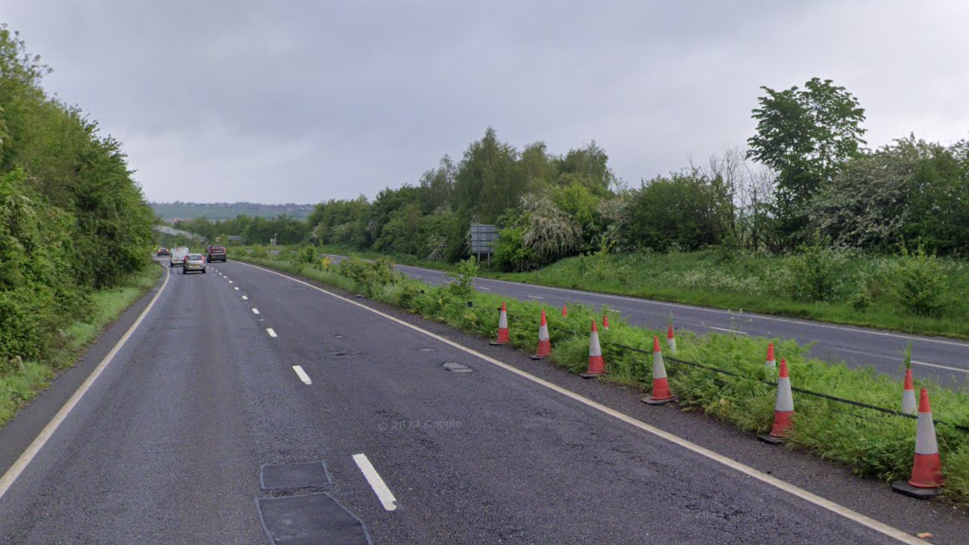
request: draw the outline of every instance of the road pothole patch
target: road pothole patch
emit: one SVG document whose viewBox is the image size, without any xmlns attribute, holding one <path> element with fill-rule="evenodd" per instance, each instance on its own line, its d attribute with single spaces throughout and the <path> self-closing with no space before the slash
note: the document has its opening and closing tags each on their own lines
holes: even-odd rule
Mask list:
<svg viewBox="0 0 969 545">
<path fill-rule="evenodd" d="M 260 485 L 263 491 L 286 490 L 327 486 L 331 484 L 331 480 L 325 465 L 322 461 L 317 462 L 280 464 L 269 464 L 262 466 L 260 473 Z"/>
<path fill-rule="evenodd" d="M 259 498 L 257 502 L 265 531 L 273 545 L 315 545 L 323 543 L 329 543 L 345 545 L 371 545 L 369 534 L 361 520 L 326 493 L 278 498 Z"/>
<path fill-rule="evenodd" d="M 444 369 L 450 372 L 457 373 L 472 373 L 473 369 L 465 365 L 455 362 L 444 362 L 443 365 Z"/>
</svg>

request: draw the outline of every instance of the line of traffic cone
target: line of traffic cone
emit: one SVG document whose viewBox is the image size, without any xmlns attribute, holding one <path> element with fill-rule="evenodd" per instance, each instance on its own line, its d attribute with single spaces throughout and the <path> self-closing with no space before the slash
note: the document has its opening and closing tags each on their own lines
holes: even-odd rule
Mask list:
<svg viewBox="0 0 969 545">
<path fill-rule="evenodd" d="M 563 304 L 561 315 L 564 319 L 565 318 L 568 316 L 568 312 L 567 305 Z"/>
<path fill-rule="evenodd" d="M 650 405 L 661 405 L 674 401 L 678 398 L 672 394 L 669 388 L 668 381 L 658 336 L 654 336 L 653 343 L 653 385 L 651 395 L 642 399 L 643 402 Z"/>
<path fill-rule="evenodd" d="M 779 444 L 784 442 L 793 428 L 793 422 L 794 406 L 790 380 L 786 360 L 782 358 L 781 361 L 778 382 L 778 387 L 775 404 L 775 417 L 771 432 L 767 435 L 760 436 L 757 438 L 764 442 L 772 444 Z"/>
<path fill-rule="evenodd" d="M 668 325 L 667 338 L 667 343 L 669 352 L 671 356 L 676 356 L 676 352 L 677 348 L 676 341 L 672 324 Z"/>
<path fill-rule="evenodd" d="M 774 343 L 769 343 L 767 355 L 765 365 L 767 368 L 774 369 L 776 368 L 776 364 L 774 347 Z"/>
<path fill-rule="evenodd" d="M 609 328 L 609 319 L 607 314 L 603 316 L 603 330 L 608 332 Z"/>
<path fill-rule="evenodd" d="M 599 341 L 597 325 L 595 320 L 592 320 L 592 328 L 590 336 L 589 363 L 587 371 L 579 375 L 581 378 L 592 378 L 597 377 L 606 373 L 605 368 L 605 362 L 603 358 Z"/>
<path fill-rule="evenodd" d="M 552 351 L 548 329 L 546 314 L 544 309 L 542 309 L 540 322 L 538 343 L 536 352 L 530 359 L 537 360 L 545 358 L 551 355 Z"/>
<path fill-rule="evenodd" d="M 914 415 L 918 413 L 915 394 L 912 371 L 911 368 L 907 368 L 905 375 L 903 387 L 901 407 L 901 411 L 903 414 Z"/>
<path fill-rule="evenodd" d="M 499 326 L 497 340 L 490 343 L 492 345 L 503 345 L 510 342 L 510 332 L 508 324 L 506 303 L 503 301 L 500 311 L 499 320 Z"/>
<path fill-rule="evenodd" d="M 938 495 L 944 482 L 941 461 L 927 389 L 923 387 L 920 393 L 920 397 L 914 459 L 911 477 L 908 481 L 900 481 L 893 483 L 892 489 L 899 493 L 920 499 L 928 499 Z"/>
</svg>

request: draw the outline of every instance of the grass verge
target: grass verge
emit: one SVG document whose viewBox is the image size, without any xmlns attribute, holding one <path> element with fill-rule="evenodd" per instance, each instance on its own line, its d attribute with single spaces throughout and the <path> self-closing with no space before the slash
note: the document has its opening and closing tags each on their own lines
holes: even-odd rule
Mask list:
<svg viewBox="0 0 969 545">
<path fill-rule="evenodd" d="M 775 342 L 778 356 L 788 360 L 793 386 L 894 410 L 900 405 L 902 364 L 897 379 L 876 373 L 871 369 L 855 369 L 806 357 L 807 348 L 789 340 L 715 334 L 701 336 L 685 333 L 678 336 L 677 358 L 730 371 L 738 376 L 727 376 L 677 363 L 666 363 L 672 389 L 680 398 L 680 409 L 702 411 L 751 433 L 767 433 L 772 425 L 776 387 L 763 383 L 776 379 L 776 370 L 766 369 L 764 362 L 768 342 Z M 916 421 L 795 393 L 795 428 L 786 446 L 804 450 L 850 467 L 857 475 L 886 481 L 909 479 L 914 453 Z M 461 278 L 449 287 L 433 287 L 389 270 L 389 262 L 367 263 L 356 260 L 325 270 L 291 261 L 282 255 L 270 258 L 242 260 L 296 274 L 383 302 L 483 337 L 496 337 L 501 297 L 473 291 Z M 579 306 L 571 307 L 567 318 L 560 317 L 557 309 L 538 302 L 507 299 L 512 345 L 526 353 L 535 349 L 541 309 L 547 310 L 554 362 L 576 374 L 587 368 L 590 324 L 602 319 L 602 309 Z M 648 391 L 651 387 L 652 357 L 620 348 L 624 345 L 651 349 L 654 335 L 664 339 L 663 332 L 630 326 L 617 315 L 610 315 L 611 329 L 601 332 L 601 343 L 609 375 L 604 379 Z M 955 502 L 969 503 L 969 434 L 939 422 L 937 432 L 947 483 L 944 493 Z M 969 392 L 951 390 L 928 381 L 916 381 L 929 389 L 935 420 L 969 427 Z"/>
<path fill-rule="evenodd" d="M 47 387 L 58 371 L 73 365 L 81 351 L 93 341 L 107 325 L 113 322 L 129 307 L 156 284 L 163 272 L 161 267 L 149 266 L 143 272 L 130 276 L 120 287 L 96 292 L 91 297 L 90 314 L 85 321 L 78 321 L 65 330 L 62 344 L 46 361 L 22 361 L 12 372 L 0 377 L 0 428 L 15 416 L 20 408 Z"/>
<path fill-rule="evenodd" d="M 905 308 L 899 272 L 910 264 L 902 257 L 835 254 L 827 274 L 829 294 L 825 300 L 809 301 L 795 295 L 806 280 L 792 273 L 796 257 L 733 254 L 722 250 L 690 252 L 590 255 L 567 258 L 541 269 L 525 273 L 506 273 L 484 269 L 478 275 L 488 278 L 724 309 L 730 309 L 833 323 L 892 330 L 922 335 L 937 335 L 969 340 L 969 297 L 969 266 L 961 260 L 939 259 L 934 261 L 937 268 L 931 276 L 938 281 L 938 311 L 928 315 L 915 313 Z M 368 258 L 389 257 L 402 264 L 451 271 L 455 266 L 442 262 L 425 262 L 412 257 L 361 251 L 349 246 L 331 245 L 321 248 L 323 252 Z"/>
</svg>

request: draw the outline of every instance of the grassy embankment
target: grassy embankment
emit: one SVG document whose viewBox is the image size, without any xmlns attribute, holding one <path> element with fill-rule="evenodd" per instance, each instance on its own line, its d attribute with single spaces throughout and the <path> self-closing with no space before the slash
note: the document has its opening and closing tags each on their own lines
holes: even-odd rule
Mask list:
<svg viewBox="0 0 969 545">
<path fill-rule="evenodd" d="M 940 335 L 969 340 L 969 268 L 963 260 L 936 259 L 939 310 L 931 315 L 920 315 L 904 308 L 900 272 L 910 263 L 901 257 L 875 257 L 859 255 L 842 255 L 834 257 L 828 275 L 831 281 L 828 301 L 810 302 L 794 294 L 806 280 L 793 271 L 794 265 L 792 257 L 735 255 L 724 251 L 713 250 L 693 253 L 592 255 L 568 258 L 536 271 L 524 273 L 505 273 L 483 270 L 479 274 L 483 277 L 719 308 L 786 316 L 835 323 L 887 329 L 923 335 Z M 344 246 L 326 246 L 323 252 L 375 259 L 382 255 L 374 252 L 362 252 Z M 396 262 L 451 271 L 453 266 L 440 262 L 429 263 L 406 257 L 391 256 Z"/>
<path fill-rule="evenodd" d="M 72 366 L 83 349 L 96 339 L 103 329 L 117 319 L 121 314 L 144 294 L 152 288 L 163 273 L 162 267 L 150 266 L 143 272 L 133 275 L 119 287 L 94 293 L 91 298 L 90 314 L 85 321 L 78 321 L 64 331 L 61 346 L 56 349 L 52 357 L 44 361 L 23 361 L 11 372 L 0 378 L 0 426 L 5 424 L 16 415 L 17 411 L 41 391 L 46 388 L 59 370 Z"/>
<path fill-rule="evenodd" d="M 700 337 L 687 333 L 679 335 L 678 358 L 732 371 L 741 377 L 726 376 L 669 361 L 667 365 L 671 386 L 683 410 L 700 410 L 751 433 L 767 433 L 772 423 L 776 388 L 761 381 L 776 380 L 776 371 L 765 369 L 764 360 L 768 341 L 774 342 L 779 356 L 788 360 L 794 386 L 895 410 L 900 405 L 902 360 L 897 377 L 884 376 L 869 369 L 855 369 L 806 357 L 806 348 L 788 340 L 712 334 Z M 912 468 L 916 421 L 795 393 L 795 428 L 787 446 L 809 451 L 852 468 L 856 474 L 886 481 L 908 478 Z M 278 255 L 256 259 L 235 254 L 242 259 L 311 278 L 406 310 L 486 338 L 496 336 L 499 296 L 475 292 L 459 280 L 449 287 L 433 287 L 390 272 L 389 263 L 371 264 L 358 261 L 324 271 L 310 265 L 296 263 L 294 251 L 284 250 Z M 548 314 L 554 362 L 574 373 L 585 371 L 588 361 L 588 339 L 591 320 L 601 320 L 601 310 L 579 306 L 571 307 L 568 318 L 561 318 L 557 309 L 532 301 L 507 300 L 513 346 L 528 353 L 535 349 L 540 311 L 544 308 Z M 617 315 L 611 315 L 611 329 L 600 336 L 610 381 L 647 390 L 651 387 L 651 357 L 623 349 L 619 345 L 650 348 L 654 337 L 664 333 L 630 326 Z M 954 501 L 969 502 L 969 434 L 941 423 L 936 426 L 947 482 L 945 493 Z M 969 394 L 921 381 L 916 382 L 929 388 L 935 419 L 969 427 Z"/>
</svg>

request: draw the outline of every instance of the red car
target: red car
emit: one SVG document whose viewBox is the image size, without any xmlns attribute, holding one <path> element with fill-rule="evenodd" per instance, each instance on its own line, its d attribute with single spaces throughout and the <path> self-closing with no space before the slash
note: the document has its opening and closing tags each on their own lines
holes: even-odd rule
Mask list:
<svg viewBox="0 0 969 545">
<path fill-rule="evenodd" d="M 226 260 L 226 250 L 225 246 L 219 245 L 210 245 L 207 249 L 207 262 L 214 262 L 218 261 L 225 262 Z"/>
<path fill-rule="evenodd" d="M 157 256 L 168 256 L 170 255 L 170 251 L 165 247 L 159 247 L 157 251 Z"/>
</svg>

